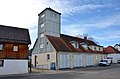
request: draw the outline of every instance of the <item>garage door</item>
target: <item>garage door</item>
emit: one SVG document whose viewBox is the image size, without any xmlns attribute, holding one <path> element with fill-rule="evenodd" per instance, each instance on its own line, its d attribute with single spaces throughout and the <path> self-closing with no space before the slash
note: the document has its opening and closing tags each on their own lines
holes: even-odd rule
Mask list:
<svg viewBox="0 0 120 79">
<path fill-rule="evenodd" d="M 90 66 L 93 65 L 93 59 L 92 55 L 86 55 L 86 66 Z"/>
<path fill-rule="evenodd" d="M 58 57 L 59 68 L 70 68 L 70 55 L 68 54 L 59 54 Z"/>
<path fill-rule="evenodd" d="M 83 62 L 82 55 L 78 54 L 74 54 L 74 58 L 73 63 L 74 61 L 74 67 L 79 67 L 83 66 Z"/>
</svg>

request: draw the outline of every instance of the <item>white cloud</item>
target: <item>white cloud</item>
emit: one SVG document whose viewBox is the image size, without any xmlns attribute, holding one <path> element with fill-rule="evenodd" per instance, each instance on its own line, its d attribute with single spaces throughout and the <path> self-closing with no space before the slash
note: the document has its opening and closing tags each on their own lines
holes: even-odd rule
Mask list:
<svg viewBox="0 0 120 79">
<path fill-rule="evenodd" d="M 73 0 L 0 0 L 0 11 L 1 9 L 0 16 L 0 24 L 5 25 L 17 27 L 27 28 L 30 29 L 31 39 L 32 37 L 32 43 L 34 42 L 37 35 L 36 31 L 38 30 L 36 29 L 38 28 L 32 29 L 35 25 L 37 27 L 38 23 L 38 15 L 41 11 L 47 7 L 50 7 L 56 10 L 57 11 L 62 13 L 62 15 L 68 16 L 66 15 L 71 14 L 77 12 L 83 12 L 95 10 L 101 8 L 108 7 L 108 5 L 106 4 L 86 4 L 74 5 L 71 3 L 75 1 Z M 81 34 L 86 33 L 90 27 L 91 26 L 95 26 L 100 28 L 102 27 L 106 27 L 115 24 L 119 24 L 120 16 L 115 16 L 115 18 L 113 17 L 103 20 L 100 21 L 95 23 L 81 24 L 75 24 L 68 26 L 64 26 L 65 28 L 63 29 L 62 29 L 64 33 L 72 35 Z M 69 27 L 67 28 L 65 27 Z M 86 27 L 88 28 L 85 28 Z M 71 30 L 73 31 L 70 31 Z"/>
<path fill-rule="evenodd" d="M 79 24 L 74 24 L 72 25 L 68 25 L 63 27 L 62 29 L 62 33 L 74 36 L 80 34 L 82 34 L 87 33 L 88 29 L 83 26 L 83 27 Z"/>
</svg>

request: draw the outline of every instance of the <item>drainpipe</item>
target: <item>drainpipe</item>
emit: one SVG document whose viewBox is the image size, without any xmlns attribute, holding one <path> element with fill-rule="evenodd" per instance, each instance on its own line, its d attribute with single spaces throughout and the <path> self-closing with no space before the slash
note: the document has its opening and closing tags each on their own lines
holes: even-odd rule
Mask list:
<svg viewBox="0 0 120 79">
<path fill-rule="evenodd" d="M 56 53 L 56 70 L 60 69 L 58 67 L 58 50 Z"/>
</svg>

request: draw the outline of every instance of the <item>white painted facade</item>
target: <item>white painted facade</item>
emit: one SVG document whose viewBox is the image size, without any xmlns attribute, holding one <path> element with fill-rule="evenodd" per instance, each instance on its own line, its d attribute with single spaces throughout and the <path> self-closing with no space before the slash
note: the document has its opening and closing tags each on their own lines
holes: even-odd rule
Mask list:
<svg viewBox="0 0 120 79">
<path fill-rule="evenodd" d="M 49 9 L 45 9 L 42 13 L 39 14 L 38 29 L 38 38 L 33 48 L 32 55 L 32 61 L 33 67 L 47 69 L 51 69 L 51 63 L 55 63 L 54 64 L 56 68 L 57 69 L 66 68 L 83 67 L 97 65 L 101 59 L 106 58 L 106 54 L 102 54 L 96 53 L 98 54 L 92 53 L 88 53 L 72 52 L 57 52 L 50 42 L 49 41 L 46 36 L 47 35 L 58 37 L 60 37 L 60 25 L 61 25 L 60 21 L 61 17 L 60 19 L 60 14 L 55 11 Z M 79 44 L 77 42 L 73 41 L 71 42 L 70 43 L 74 46 L 72 47 L 78 48 L 79 46 Z M 97 50 L 102 51 L 103 51 L 103 47 L 96 47 Z M 93 50 L 96 50 L 93 48 L 95 48 L 94 46 L 90 46 L 89 48 Z M 89 47 L 83 44 L 83 47 L 88 49 L 88 48 Z M 50 58 L 48 56 L 49 54 Z"/>
<path fill-rule="evenodd" d="M 35 56 L 37 56 L 37 59 L 36 64 L 37 62 L 36 68 L 49 69 L 51 69 L 51 63 L 55 63 L 56 70 L 57 69 L 69 68 L 82 67 L 93 66 L 98 65 L 99 61 L 108 57 L 107 56 L 106 54 L 102 54 L 88 53 L 80 53 L 70 52 L 72 53 L 68 52 L 57 52 L 59 53 L 53 52 L 49 52 L 51 53 L 46 53 L 38 54 L 32 56 L 32 63 L 34 67 L 35 65 Z M 50 59 L 48 60 L 47 58 L 47 54 L 48 54 L 50 55 Z"/>
<path fill-rule="evenodd" d="M 59 52 L 57 56 L 58 56 L 58 69 L 65 68 L 69 68 L 82 67 L 93 66 L 98 65 L 99 61 L 105 58 L 107 58 L 107 55 L 106 54 L 102 54 L 88 53 L 82 53 L 72 52 L 74 53 L 66 52 Z"/>
<path fill-rule="evenodd" d="M 117 44 L 113 47 L 116 49 L 120 51 L 120 45 Z"/>
<path fill-rule="evenodd" d="M 118 60 L 120 60 L 120 54 L 114 53 L 112 54 L 108 54 L 107 58 L 108 56 L 108 58 L 112 58 L 112 63 L 117 63 Z"/>
<path fill-rule="evenodd" d="M 0 75 L 4 75 L 13 74 L 19 74 L 28 73 L 28 60 L 24 60 L 10 59 L 0 59 L 1 60 L 3 60 L 4 61 L 3 66 L 4 67 L 0 67 Z"/>
<path fill-rule="evenodd" d="M 61 25 L 60 20 L 61 18 L 60 13 L 57 12 L 50 9 L 46 9 L 46 10 L 39 14 L 38 27 L 38 37 L 36 41 L 36 45 L 35 43 L 32 53 L 33 54 L 37 54 L 49 52 L 55 52 L 54 49 L 52 49 L 51 45 L 49 45 L 46 35 L 54 36 L 59 37 L 60 37 L 60 23 Z"/>
</svg>

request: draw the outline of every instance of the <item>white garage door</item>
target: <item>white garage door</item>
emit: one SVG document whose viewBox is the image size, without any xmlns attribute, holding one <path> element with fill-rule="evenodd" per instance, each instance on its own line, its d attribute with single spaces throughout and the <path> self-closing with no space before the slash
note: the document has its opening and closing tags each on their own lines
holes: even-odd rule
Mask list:
<svg viewBox="0 0 120 79">
<path fill-rule="evenodd" d="M 82 55 L 78 54 L 74 54 L 74 58 L 73 63 L 74 61 L 74 67 L 79 67 L 83 66 L 83 59 Z"/>
<path fill-rule="evenodd" d="M 93 65 L 93 56 L 91 55 L 86 55 L 86 66 L 90 66 Z"/>
<path fill-rule="evenodd" d="M 59 54 L 58 57 L 59 68 L 70 68 L 70 55 L 68 54 Z"/>
</svg>

